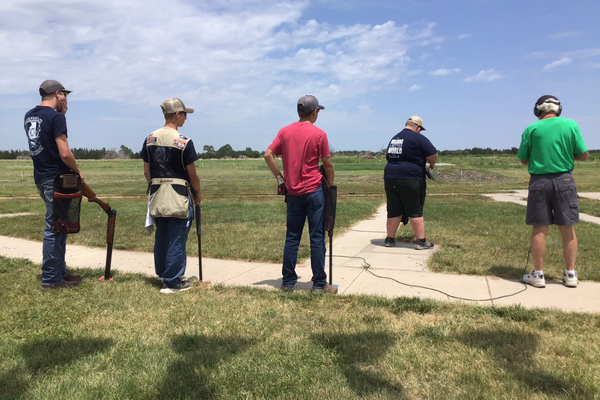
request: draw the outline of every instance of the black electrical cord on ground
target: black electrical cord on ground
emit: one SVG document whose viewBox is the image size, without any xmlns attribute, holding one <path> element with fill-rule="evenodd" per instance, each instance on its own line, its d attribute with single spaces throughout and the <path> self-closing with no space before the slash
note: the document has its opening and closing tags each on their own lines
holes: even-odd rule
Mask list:
<svg viewBox="0 0 600 400">
<path fill-rule="evenodd" d="M 362 259 L 363 263 L 362 267 L 368 272 L 372 275 L 378 278 L 391 280 L 405 286 L 419 288 L 436 292 L 455 299 L 466 301 L 481 302 L 488 301 L 492 301 L 510 297 L 515 296 L 527 290 L 527 286 L 524 282 L 520 282 L 525 288 L 515 293 L 510 294 L 487 299 L 472 299 L 455 296 L 434 288 L 427 287 L 416 285 L 409 284 L 402 282 L 390 277 L 386 277 L 378 275 L 374 273 L 369 269 L 371 266 L 363 257 L 355 256 L 347 256 L 333 255 L 333 257 L 349 258 L 351 259 L 355 258 Z M 529 257 L 531 251 L 531 247 L 530 247 L 527 258 L 525 269 L 526 270 L 527 268 Z"/>
</svg>

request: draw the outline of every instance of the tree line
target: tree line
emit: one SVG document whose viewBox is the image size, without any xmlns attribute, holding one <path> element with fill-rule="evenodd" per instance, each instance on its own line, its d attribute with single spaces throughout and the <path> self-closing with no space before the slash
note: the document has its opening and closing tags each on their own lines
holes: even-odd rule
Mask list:
<svg viewBox="0 0 600 400">
<path fill-rule="evenodd" d="M 135 152 L 122 144 L 118 151 L 116 148 L 108 149 L 105 148 L 99 149 L 75 148 L 71 149 L 76 159 L 137 159 L 141 158 L 140 152 Z M 244 158 L 259 158 L 264 156 L 264 152 L 253 150 L 249 147 L 244 150 L 235 151 L 231 145 L 227 144 L 215 151 L 214 146 L 204 145 L 202 153 L 198 153 L 198 158 L 203 159 L 222 159 L 231 158 L 235 159 Z M 514 147 L 501 150 L 497 149 L 473 147 L 475 148 L 460 150 L 443 150 L 439 152 L 440 156 L 479 155 L 517 154 L 518 148 Z M 368 158 L 372 158 L 380 156 L 385 156 L 385 149 L 378 151 L 332 151 L 332 156 L 342 156 Z M 25 150 L 0 150 L 0 159 L 30 159 L 29 151 Z M 600 149 L 592 149 L 588 153 L 600 153 Z"/>
</svg>

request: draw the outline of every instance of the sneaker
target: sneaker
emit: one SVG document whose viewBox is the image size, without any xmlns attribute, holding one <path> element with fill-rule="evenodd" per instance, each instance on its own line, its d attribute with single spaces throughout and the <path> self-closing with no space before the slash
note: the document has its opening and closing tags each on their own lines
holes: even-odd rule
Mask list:
<svg viewBox="0 0 600 400">
<path fill-rule="evenodd" d="M 390 237 L 386 237 L 385 241 L 384 242 L 384 246 L 387 247 L 391 247 L 395 246 L 395 238 Z"/>
<path fill-rule="evenodd" d="M 191 287 L 190 283 L 185 282 L 181 282 L 181 283 L 177 285 L 166 282 L 163 282 L 163 284 L 160 290 L 160 293 L 176 293 L 190 289 Z"/>
<path fill-rule="evenodd" d="M 564 272 L 562 281 L 566 287 L 577 287 L 578 283 L 578 275 L 576 271 L 575 270 L 571 271 L 565 270 Z"/>
<path fill-rule="evenodd" d="M 539 288 L 544 288 L 545 286 L 545 279 L 543 274 L 539 275 L 538 274 L 534 274 L 535 270 L 530 273 L 526 274 L 524 274 L 521 280 L 523 282 L 529 284 L 534 287 Z"/>
<path fill-rule="evenodd" d="M 293 292 L 294 290 L 294 286 L 287 286 L 282 283 L 281 287 L 280 285 L 280 290 L 284 292 Z"/>
<path fill-rule="evenodd" d="M 68 273 L 70 274 L 63 276 L 63 280 L 66 281 L 80 281 L 82 280 L 82 276 L 80 275 L 72 274 Z"/>
<path fill-rule="evenodd" d="M 324 293 L 337 294 L 338 292 L 338 287 L 330 284 L 323 288 L 311 288 L 311 292 L 320 293 Z"/>
<path fill-rule="evenodd" d="M 81 281 L 80 280 L 70 281 L 64 280 L 59 283 L 52 285 L 42 285 L 42 290 L 47 290 L 63 288 L 67 288 L 74 287 L 80 285 Z"/>
<path fill-rule="evenodd" d="M 421 239 L 423 240 L 417 240 L 416 244 L 414 248 L 417 250 L 425 250 L 430 249 L 434 247 L 434 244 L 429 242 L 425 239 Z"/>
</svg>

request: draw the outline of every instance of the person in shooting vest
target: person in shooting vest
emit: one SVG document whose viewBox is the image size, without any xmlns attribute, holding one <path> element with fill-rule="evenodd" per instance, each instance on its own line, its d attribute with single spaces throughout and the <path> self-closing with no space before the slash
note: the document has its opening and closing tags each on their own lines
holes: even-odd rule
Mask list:
<svg viewBox="0 0 600 400">
<path fill-rule="evenodd" d="M 384 182 L 387 201 L 387 221 L 386 225 L 387 235 L 383 245 L 390 247 L 394 246 L 397 230 L 403 217 L 408 217 L 416 239 L 415 250 L 423 250 L 434 248 L 433 244 L 425 239 L 425 234 L 423 214 L 423 210 L 426 194 L 426 162 L 429 162 L 429 168 L 433 169 L 438 157 L 437 150 L 427 138 L 420 133 L 425 130 L 422 119 L 416 115 L 407 120 L 405 128 L 391 139 L 388 145 L 386 153 L 387 164 L 384 170 Z"/>
<path fill-rule="evenodd" d="M 71 287 L 80 285 L 81 276 L 69 273 L 66 267 L 65 257 L 67 234 L 52 232 L 54 192 L 53 185 L 55 177 L 60 173 L 69 173 L 73 171 L 79 175 L 83 182 L 84 178 L 69 147 L 67 137 L 67 127 L 65 115 L 67 111 L 67 95 L 72 92 L 65 89 L 63 85 L 55 80 L 46 80 L 40 86 L 41 104 L 26 113 L 24 120 L 24 126 L 34 167 L 34 180 L 40 195 L 46 205 L 45 228 L 43 236 L 42 290 Z"/>
<path fill-rule="evenodd" d="M 181 280 L 186 268 L 186 242 L 193 218 L 193 205 L 201 202 L 200 183 L 194 162 L 198 159 L 192 140 L 178 132 L 178 128 L 183 126 L 189 113 L 193 113 L 194 109 L 186 108 L 181 99 L 173 98 L 164 101 L 161 106 L 166 122 L 164 127 L 153 132 L 145 139 L 141 153 L 144 161 L 144 174 L 149 185 L 149 194 L 148 207 L 150 216 L 154 219 L 156 230 L 154 250 L 155 268 L 158 279 L 162 281 L 161 293 L 174 293 L 190 289 L 190 284 Z"/>
<path fill-rule="evenodd" d="M 575 160 L 584 161 L 588 158 L 588 151 L 576 121 L 560 117 L 563 107 L 557 97 L 546 95 L 539 98 L 534 107 L 533 113 L 539 119 L 525 129 L 517 155 L 522 164 L 528 165 L 530 176 L 527 201 L 526 224 L 532 226 L 531 252 L 533 257 L 534 269 L 531 273 L 524 274 L 522 281 L 538 288 L 546 287 L 543 266 L 548 226 L 556 224 L 561 235 L 565 266 L 562 280 L 566 287 L 578 287 L 578 275 L 575 268 L 578 243 L 573 226 L 579 222 L 578 196 L 572 172 Z"/>
</svg>

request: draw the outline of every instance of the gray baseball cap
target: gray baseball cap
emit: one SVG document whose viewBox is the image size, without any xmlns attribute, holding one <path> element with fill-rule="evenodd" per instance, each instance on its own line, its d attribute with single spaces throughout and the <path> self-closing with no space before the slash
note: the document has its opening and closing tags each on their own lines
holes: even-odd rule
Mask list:
<svg viewBox="0 0 600 400">
<path fill-rule="evenodd" d="M 55 80 L 45 80 L 40 86 L 39 91 L 40 95 L 44 96 L 45 95 L 49 95 L 54 93 L 58 91 L 63 92 L 70 93 L 73 91 L 67 90 L 66 90 L 64 86 L 59 82 Z"/>
<path fill-rule="evenodd" d="M 160 106 L 163 111 L 163 114 L 174 114 L 177 112 L 193 113 L 195 109 L 186 108 L 184 104 L 180 99 L 176 98 L 171 98 L 171 99 L 164 100 Z"/>
<path fill-rule="evenodd" d="M 320 105 L 316 97 L 312 95 L 306 95 L 301 97 L 298 101 L 297 106 L 298 112 L 311 112 L 318 109 L 321 110 L 326 108 Z"/>
</svg>

